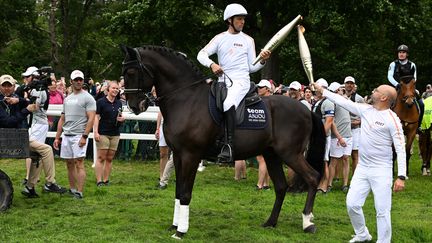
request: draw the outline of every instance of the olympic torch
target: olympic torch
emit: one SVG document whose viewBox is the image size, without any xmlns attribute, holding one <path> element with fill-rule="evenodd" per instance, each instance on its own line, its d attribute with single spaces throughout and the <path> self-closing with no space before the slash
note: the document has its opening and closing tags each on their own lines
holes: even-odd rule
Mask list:
<svg viewBox="0 0 432 243">
<path fill-rule="evenodd" d="M 278 47 L 284 40 L 294 27 L 301 19 L 302 21 L 302 17 L 303 16 L 299 15 L 298 16 L 276 33 L 264 47 L 262 50 L 263 51 L 267 50 L 272 51 Z M 259 54 L 254 61 L 253 64 L 254 65 L 259 62 L 262 58 Z"/>
<path fill-rule="evenodd" d="M 304 37 L 303 33 L 305 32 L 305 28 L 303 26 L 299 25 L 297 27 L 298 31 L 298 35 L 299 47 L 300 55 L 303 65 L 304 69 L 309 80 L 309 84 L 314 84 L 313 72 L 311 56 L 308 45 Z M 313 89 L 313 85 L 311 88 Z"/>
</svg>

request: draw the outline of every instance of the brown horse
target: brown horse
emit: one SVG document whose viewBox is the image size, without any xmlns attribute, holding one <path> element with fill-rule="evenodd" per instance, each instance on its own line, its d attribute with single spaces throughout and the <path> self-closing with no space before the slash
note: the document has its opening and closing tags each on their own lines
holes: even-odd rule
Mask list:
<svg viewBox="0 0 432 243">
<path fill-rule="evenodd" d="M 419 108 L 416 103 L 415 85 L 416 81 L 412 76 L 405 76 L 400 78 L 398 92 L 396 101 L 392 110 L 397 114 L 401 121 L 404 133 L 406 137 L 406 170 L 408 176 L 409 166 L 409 160 L 411 156 L 411 148 L 416 135 L 416 133 L 418 126 L 419 112 Z"/>
</svg>

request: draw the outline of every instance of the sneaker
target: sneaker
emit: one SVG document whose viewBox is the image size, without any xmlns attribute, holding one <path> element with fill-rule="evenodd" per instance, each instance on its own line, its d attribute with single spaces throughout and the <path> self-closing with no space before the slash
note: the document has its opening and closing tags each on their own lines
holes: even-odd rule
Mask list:
<svg viewBox="0 0 432 243">
<path fill-rule="evenodd" d="M 264 186 L 263 185 L 262 190 L 269 190 L 272 188 L 269 186 Z"/>
<path fill-rule="evenodd" d="M 80 192 L 76 191 L 73 193 L 73 197 L 77 199 L 83 199 L 83 194 Z"/>
<path fill-rule="evenodd" d="M 108 180 L 106 181 L 104 181 L 104 185 L 107 186 L 111 185 L 110 184 L 110 181 Z"/>
<path fill-rule="evenodd" d="M 25 186 L 27 184 L 28 180 L 29 179 L 24 178 L 22 182 L 22 185 Z"/>
<path fill-rule="evenodd" d="M 348 242 L 350 243 L 359 242 L 367 242 L 372 240 L 372 237 L 369 233 L 367 236 L 363 237 L 356 235 L 354 235 L 352 239 Z"/>
<path fill-rule="evenodd" d="M 27 186 L 25 186 L 21 193 L 29 198 L 36 198 L 40 196 L 36 193 L 34 188 L 30 188 Z"/>
<path fill-rule="evenodd" d="M 97 182 L 96 186 L 97 184 L 97 187 L 101 187 L 105 186 L 105 183 L 102 181 L 98 181 L 100 182 Z"/>
<path fill-rule="evenodd" d="M 164 190 L 167 189 L 167 184 L 164 184 L 158 183 L 156 187 L 156 188 L 160 190 Z"/>
<path fill-rule="evenodd" d="M 73 196 L 74 194 L 75 192 L 76 194 L 77 190 L 72 188 L 68 190 L 68 193 Z"/>
<path fill-rule="evenodd" d="M 349 187 L 350 186 L 346 185 L 342 187 L 342 191 L 346 194 L 348 192 L 349 188 Z"/>
<path fill-rule="evenodd" d="M 44 189 L 45 192 L 59 193 L 62 194 L 66 192 L 67 190 L 58 185 L 59 184 L 54 183 L 48 184 L 49 183 L 45 184 L 43 189 Z"/>
</svg>

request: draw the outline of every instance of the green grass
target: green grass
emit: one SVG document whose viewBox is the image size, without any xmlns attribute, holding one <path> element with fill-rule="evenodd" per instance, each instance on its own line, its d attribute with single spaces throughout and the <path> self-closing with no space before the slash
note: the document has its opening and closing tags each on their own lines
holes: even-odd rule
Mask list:
<svg viewBox="0 0 432 243">
<path fill-rule="evenodd" d="M 0 215 L 0 242 L 175 242 L 167 228 L 171 225 L 174 201 L 174 184 L 170 184 L 167 190 L 155 190 L 158 174 L 158 162 L 131 162 L 115 161 L 110 186 L 103 188 L 96 188 L 94 174 L 90 161 L 86 161 L 87 179 L 83 200 L 74 199 L 66 195 L 41 193 L 43 180 L 38 184 L 37 191 L 41 197 L 36 199 L 26 199 L 20 193 L 22 188 L 20 183 L 25 173 L 23 160 L 2 160 L 0 162 L 0 168 L 8 173 L 13 181 L 15 191 L 13 204 L 11 209 Z M 327 195 L 318 195 L 315 202 L 314 215 L 318 230 L 316 234 L 303 234 L 301 213 L 304 205 L 306 194 L 287 194 L 277 226 L 269 229 L 260 227 L 270 214 L 274 199 L 274 191 L 256 191 L 257 168 L 248 168 L 248 178 L 239 182 L 233 180 L 234 168 L 209 165 L 204 172 L 198 172 L 190 208 L 190 229 L 183 241 L 188 242 L 347 242 L 353 233 L 346 211 L 345 196 L 339 189 L 341 185 L 336 183 L 332 192 Z M 410 179 L 406 182 L 406 191 L 393 195 L 392 221 L 394 242 L 432 242 L 432 178 L 420 176 L 420 163 L 416 151 L 412 159 Z M 364 209 L 367 225 L 376 240 L 376 224 L 372 196 L 368 197 Z M 67 186 L 66 166 L 62 160 L 56 160 L 57 181 L 62 185 Z"/>
</svg>

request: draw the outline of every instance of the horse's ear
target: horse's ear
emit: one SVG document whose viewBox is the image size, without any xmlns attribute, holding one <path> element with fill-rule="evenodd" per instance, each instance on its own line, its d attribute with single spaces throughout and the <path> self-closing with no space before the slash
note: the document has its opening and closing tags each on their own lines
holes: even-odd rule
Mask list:
<svg viewBox="0 0 432 243">
<path fill-rule="evenodd" d="M 120 49 L 121 49 L 124 54 L 127 54 L 127 46 L 123 44 L 119 44 Z"/>
<path fill-rule="evenodd" d="M 119 45 L 119 46 L 122 51 L 124 54 L 129 56 L 130 57 L 135 57 L 136 55 L 136 54 L 133 48 L 127 46 L 122 44 Z"/>
</svg>

